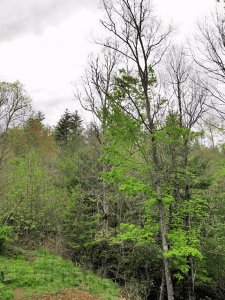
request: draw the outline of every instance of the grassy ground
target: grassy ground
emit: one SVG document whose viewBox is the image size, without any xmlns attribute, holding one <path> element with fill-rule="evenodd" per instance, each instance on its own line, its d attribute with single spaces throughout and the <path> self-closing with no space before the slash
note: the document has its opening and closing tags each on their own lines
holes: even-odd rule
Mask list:
<svg viewBox="0 0 225 300">
<path fill-rule="evenodd" d="M 102 279 L 94 274 L 90 271 L 86 271 L 82 272 L 80 268 L 73 265 L 72 261 L 66 261 L 54 254 L 49 253 L 43 250 L 27 255 L 26 253 L 17 255 L 15 258 L 9 258 L 5 256 L 0 256 L 0 270 L 4 270 L 5 281 L 0 278 L 0 299 L 9 300 L 14 299 L 14 288 L 23 288 L 24 296 L 28 297 L 32 295 L 40 295 L 47 292 L 52 294 L 57 293 L 58 290 L 62 288 L 76 288 L 87 291 L 97 296 L 104 296 L 104 299 L 109 300 L 117 299 L 120 290 L 119 286 L 115 284 L 109 279 Z"/>
</svg>

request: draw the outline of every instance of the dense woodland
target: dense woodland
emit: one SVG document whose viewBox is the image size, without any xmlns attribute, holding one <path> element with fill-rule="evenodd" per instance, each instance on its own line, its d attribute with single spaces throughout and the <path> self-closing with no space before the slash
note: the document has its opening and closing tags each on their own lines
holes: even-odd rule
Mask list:
<svg viewBox="0 0 225 300">
<path fill-rule="evenodd" d="M 225 299 L 225 135 L 223 124 L 225 116 L 225 32 L 224 11 L 218 9 L 197 24 L 195 34 L 182 45 L 174 44 L 175 29 L 155 16 L 151 2 L 147 0 L 102 0 L 102 6 L 106 16 L 100 21 L 108 38 L 93 38 L 101 48 L 100 53 L 90 55 L 83 75 L 75 85 L 75 97 L 85 109 L 93 113 L 93 122 L 85 124 L 78 112 L 65 111 L 55 127 L 51 128 L 44 125 L 44 113 L 32 111 L 32 102 L 21 83 L 0 82 L 0 251 L 13 244 L 32 249 L 44 248 L 68 258 L 78 264 L 86 265 L 103 277 L 109 278 L 124 287 L 133 299 L 219 299 Z"/>
</svg>

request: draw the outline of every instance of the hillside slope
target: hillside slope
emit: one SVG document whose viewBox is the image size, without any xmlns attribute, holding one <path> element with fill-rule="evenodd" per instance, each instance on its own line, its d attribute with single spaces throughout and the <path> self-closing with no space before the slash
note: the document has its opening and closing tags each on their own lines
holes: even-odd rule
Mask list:
<svg viewBox="0 0 225 300">
<path fill-rule="evenodd" d="M 15 256 L 13 259 L 6 256 L 0 256 L 0 266 L 2 273 L 0 284 L 0 300 L 11 300 L 15 299 L 19 300 L 26 299 L 30 299 L 41 300 L 39 299 L 51 300 L 62 299 L 67 300 L 71 299 L 82 300 L 112 300 L 121 299 L 119 296 L 120 287 L 108 279 L 103 279 L 94 274 L 90 271 L 82 271 L 80 267 L 76 266 L 70 261 L 63 260 L 61 257 L 43 250 L 35 252 L 24 252 Z"/>
</svg>

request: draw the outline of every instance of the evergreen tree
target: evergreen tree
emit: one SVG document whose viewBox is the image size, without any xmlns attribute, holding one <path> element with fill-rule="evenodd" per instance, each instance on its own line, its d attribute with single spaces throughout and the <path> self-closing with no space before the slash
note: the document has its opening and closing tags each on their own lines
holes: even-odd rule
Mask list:
<svg viewBox="0 0 225 300">
<path fill-rule="evenodd" d="M 70 136 L 80 135 L 82 131 L 82 122 L 83 122 L 77 111 L 73 112 L 75 113 L 70 113 L 68 109 L 67 108 L 59 121 L 57 126 L 56 129 L 56 141 L 62 142 L 63 143 L 67 143 L 68 140 Z"/>
</svg>

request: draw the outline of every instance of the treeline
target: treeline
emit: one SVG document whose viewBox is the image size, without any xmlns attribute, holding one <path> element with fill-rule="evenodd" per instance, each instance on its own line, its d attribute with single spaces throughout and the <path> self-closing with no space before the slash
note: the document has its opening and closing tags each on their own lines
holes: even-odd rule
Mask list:
<svg viewBox="0 0 225 300">
<path fill-rule="evenodd" d="M 103 47 L 99 54 L 90 56 L 83 77 L 75 85 L 75 96 L 85 109 L 92 112 L 97 121 L 85 126 L 78 112 L 65 111 L 55 128 L 46 128 L 43 123 L 44 117 L 41 112 L 35 113 L 31 111 L 31 101 L 19 83 L 0 83 L 1 152 L 0 163 L 0 215 L 2 224 L 0 228 L 0 243 L 2 252 L 8 237 L 24 247 L 37 248 L 42 247 L 68 257 L 77 263 L 88 265 L 102 276 L 111 278 L 122 286 L 126 296 L 130 295 L 134 299 L 223 299 L 225 291 L 224 276 L 225 238 L 224 223 L 225 203 L 224 192 L 224 157 L 225 151 L 223 121 L 225 71 L 224 14 L 218 11 L 205 21 L 198 22 L 198 30 L 188 47 L 172 45 L 173 26 L 163 27 L 161 21 L 154 16 L 150 1 L 104 1 L 105 18 L 100 21 L 110 35 L 107 39 L 97 40 Z"/>
</svg>

